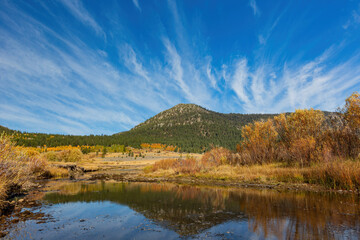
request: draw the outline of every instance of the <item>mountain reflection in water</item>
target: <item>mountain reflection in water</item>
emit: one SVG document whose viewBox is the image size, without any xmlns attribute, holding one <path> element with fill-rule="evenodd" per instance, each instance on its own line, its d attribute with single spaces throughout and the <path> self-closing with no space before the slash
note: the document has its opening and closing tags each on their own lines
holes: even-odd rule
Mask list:
<svg viewBox="0 0 360 240">
<path fill-rule="evenodd" d="M 360 235 L 360 218 L 359 197 L 355 195 L 346 195 L 330 193 L 309 193 L 279 192 L 272 190 L 236 189 L 174 185 L 176 184 L 146 183 L 109 183 L 101 182 L 89 184 L 78 182 L 64 185 L 60 187 L 61 191 L 46 194 L 43 199 L 55 206 L 60 204 L 79 203 L 109 202 L 121 206 L 125 206 L 140 214 L 162 229 L 170 230 L 176 233 L 178 237 L 208 237 L 207 232 L 216 231 L 212 238 L 247 238 L 251 236 L 256 238 L 297 239 L 358 239 Z M 94 214 L 106 209 L 106 205 L 101 205 L 102 210 L 94 210 Z M 163 238 L 160 231 L 156 237 Z M 245 226 L 237 229 L 234 225 Z M 233 229 L 230 235 L 226 235 L 229 231 Z"/>
</svg>

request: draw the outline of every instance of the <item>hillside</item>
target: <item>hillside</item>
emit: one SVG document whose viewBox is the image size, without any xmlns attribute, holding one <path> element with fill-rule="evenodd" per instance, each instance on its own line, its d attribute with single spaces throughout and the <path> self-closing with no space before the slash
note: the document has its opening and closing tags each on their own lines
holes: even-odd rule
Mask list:
<svg viewBox="0 0 360 240">
<path fill-rule="evenodd" d="M 178 104 L 172 108 L 162 112 L 149 119 L 130 130 L 119 134 L 130 139 L 132 138 L 141 139 L 141 142 L 156 142 L 170 144 L 182 147 L 184 149 L 196 152 L 207 149 L 212 145 L 217 145 L 227 147 L 233 149 L 240 140 L 241 136 L 241 128 L 245 125 L 256 120 L 266 119 L 275 116 L 275 114 L 224 114 L 211 111 L 194 104 Z"/>
<path fill-rule="evenodd" d="M 19 145 L 36 147 L 45 145 L 50 147 L 62 145 L 97 145 L 110 146 L 113 144 L 121 144 L 135 147 L 139 147 L 141 143 L 161 143 L 171 145 L 176 145 L 186 152 L 201 152 L 208 149 L 212 146 L 222 146 L 234 149 L 236 145 L 241 139 L 241 127 L 256 120 L 265 119 L 275 116 L 275 114 L 223 114 L 208 110 L 200 106 L 193 104 L 179 104 L 174 107 L 160 113 L 140 124 L 128 131 L 119 133 L 112 135 L 96 135 L 80 136 L 53 134 L 29 133 L 17 134 L 17 142 Z M 10 134 L 11 130 L 1 126 L 0 132 L 5 131 Z"/>
<path fill-rule="evenodd" d="M 11 134 L 17 132 L 14 130 L 12 130 L 6 127 L 0 125 L 0 134 L 4 132 L 8 134 Z"/>
</svg>

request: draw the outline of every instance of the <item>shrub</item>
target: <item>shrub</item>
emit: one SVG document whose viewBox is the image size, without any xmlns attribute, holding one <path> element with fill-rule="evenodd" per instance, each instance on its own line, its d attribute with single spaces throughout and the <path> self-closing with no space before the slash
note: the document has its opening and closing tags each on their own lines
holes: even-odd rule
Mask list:
<svg viewBox="0 0 360 240">
<path fill-rule="evenodd" d="M 44 155 L 47 160 L 52 162 L 56 162 L 60 161 L 59 153 L 58 155 L 56 152 L 50 151 L 51 152 L 46 152 Z"/>
<path fill-rule="evenodd" d="M 40 155 L 39 151 L 37 151 L 29 148 L 27 149 L 26 149 L 25 153 L 28 157 L 32 157 Z"/>
<path fill-rule="evenodd" d="M 29 163 L 28 161 L 29 167 L 29 169 L 31 173 L 36 174 L 40 174 L 44 173 L 47 169 L 48 166 L 46 158 L 37 156 L 39 157 L 35 157 L 29 158 Z"/>
<path fill-rule="evenodd" d="M 196 159 L 191 157 L 188 157 L 184 159 L 178 161 L 178 166 L 176 169 L 177 172 L 182 173 L 189 174 L 193 174 L 200 171 L 201 170 L 201 166 L 200 165 Z"/>
<path fill-rule="evenodd" d="M 219 148 L 214 148 L 208 152 L 207 152 L 203 155 L 201 159 L 201 163 L 203 167 L 214 166 L 218 166 L 222 164 L 228 164 L 233 163 L 233 159 L 231 151 L 227 149 L 222 147 L 217 147 Z"/>
<path fill-rule="evenodd" d="M 190 157 L 188 157 L 184 159 L 165 159 L 154 163 L 151 167 L 147 167 L 147 168 L 143 170 L 146 172 L 154 172 L 160 170 L 166 170 L 171 169 L 178 173 L 183 173 L 192 174 L 200 171 L 201 169 L 200 163 L 194 158 Z"/>
<path fill-rule="evenodd" d="M 265 121 L 267 122 L 262 121 L 256 122 L 247 125 L 242 128 L 242 137 L 243 139 L 237 148 L 240 153 L 241 151 L 240 162 L 238 163 L 245 164 L 243 163 L 250 164 L 248 163 L 256 164 L 269 163 L 275 160 L 275 153 L 276 142 L 278 134 L 275 130 L 272 120 Z"/>
<path fill-rule="evenodd" d="M 78 149 L 73 149 L 69 150 L 64 150 L 58 153 L 58 158 L 59 156 L 60 161 L 69 162 L 77 162 L 81 160 L 83 156 L 82 152 Z"/>
<path fill-rule="evenodd" d="M 0 137 L 0 200 L 5 199 L 12 189 L 19 189 L 24 184 L 29 181 L 30 172 L 27 166 L 28 158 L 24 152 L 17 151 L 9 136 L 2 134 Z"/>
<path fill-rule="evenodd" d="M 160 169 L 166 170 L 169 169 L 174 168 L 178 166 L 178 159 L 165 159 L 158 161 L 153 164 L 151 170 L 152 171 L 156 171 Z"/>
</svg>

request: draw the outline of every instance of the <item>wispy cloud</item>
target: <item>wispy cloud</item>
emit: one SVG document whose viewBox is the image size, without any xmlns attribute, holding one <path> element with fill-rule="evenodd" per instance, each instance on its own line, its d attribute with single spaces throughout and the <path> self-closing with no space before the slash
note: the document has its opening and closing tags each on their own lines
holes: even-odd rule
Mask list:
<svg viewBox="0 0 360 240">
<path fill-rule="evenodd" d="M 128 44 L 126 44 L 121 48 L 120 53 L 120 55 L 123 56 L 124 63 L 131 72 L 136 74 L 137 75 L 138 75 L 144 79 L 149 82 L 150 80 L 147 70 L 145 69 L 144 68 L 141 62 L 140 63 L 135 52 L 132 47 Z"/>
<path fill-rule="evenodd" d="M 324 47 L 327 51 L 317 57 L 303 50 L 299 51 L 299 55 L 307 55 L 303 58 L 285 54 L 280 61 L 276 56 L 280 51 L 272 45 L 270 39 L 280 29 L 285 10 L 279 14 L 272 14 L 263 28 L 254 30 L 252 34 L 257 35 L 261 45 L 250 51 L 216 43 L 216 50 L 221 49 L 221 53 L 211 49 L 207 36 L 202 36 L 197 27 L 189 27 L 187 16 L 181 8 L 182 4 L 170 0 L 164 9 L 171 18 L 159 16 L 153 18 L 148 32 L 134 32 L 126 27 L 117 11 L 122 8 L 115 9 L 116 14 L 105 21 L 97 22 L 85 2 L 62 0 L 63 7 L 60 17 L 55 7 L 59 7 L 58 2 L 48 2 L 40 4 L 40 9 L 29 5 L 23 8 L 10 1 L 1 3 L 0 18 L 0 27 L 0 123 L 21 130 L 69 133 L 75 134 L 112 133 L 128 129 L 159 112 L 171 107 L 178 103 L 195 103 L 216 111 L 225 112 L 275 112 L 292 111 L 296 108 L 316 107 L 325 110 L 333 110 L 342 104 L 344 97 L 360 87 L 360 56 L 358 50 L 348 51 L 346 57 L 341 57 L 342 46 Z M 249 1 L 255 15 L 259 16 L 260 12 L 255 1 Z M 44 15 L 33 15 L 26 9 L 30 8 Z M 68 24 L 69 13 L 73 16 L 74 26 Z M 357 22 L 357 14 L 352 14 L 352 21 Z M 108 36 L 108 41 L 103 42 L 103 36 Z M 78 26 L 82 26 L 83 32 L 79 31 Z M 229 55 L 221 55 L 228 51 Z M 135 7 L 139 3 L 134 1 Z M 42 7 L 46 4 L 46 11 Z"/>
<path fill-rule="evenodd" d="M 69 10 L 72 15 L 84 24 L 92 28 L 98 35 L 102 35 L 105 36 L 105 34 L 101 27 L 99 25 L 85 8 L 82 3 L 81 0 L 60 0 L 64 5 Z"/>
<path fill-rule="evenodd" d="M 301 65 L 288 63 L 283 66 L 281 71 L 278 71 L 272 67 L 272 64 L 263 62 L 257 65 L 250 71 L 246 58 L 239 59 L 235 65 L 231 88 L 236 94 L 239 100 L 244 103 L 243 108 L 246 112 L 277 112 L 292 111 L 297 108 L 309 108 L 310 106 L 326 110 L 334 110 L 341 105 L 344 100 L 341 96 L 346 92 L 350 95 L 352 90 L 360 87 L 360 69 L 356 66 L 360 66 L 360 55 L 358 54 L 346 61 L 333 67 L 328 67 L 328 63 L 337 56 L 338 49 L 331 47 L 316 59 L 307 63 Z"/>
<path fill-rule="evenodd" d="M 277 17 L 270 27 L 266 29 L 266 30 L 263 34 L 259 34 L 258 39 L 258 40 L 261 45 L 265 45 L 273 32 L 275 27 L 277 26 L 282 15 L 281 15 Z"/>
<path fill-rule="evenodd" d="M 252 9 L 255 16 L 259 16 L 261 13 L 259 9 L 255 0 L 250 0 L 249 4 Z"/>
<path fill-rule="evenodd" d="M 343 26 L 344 29 L 348 29 L 351 26 L 360 24 L 360 4 L 358 8 L 358 9 L 352 11 L 351 17 L 348 20 Z"/>
<path fill-rule="evenodd" d="M 141 12 L 141 8 L 139 4 L 138 0 L 132 0 L 136 8 Z"/>
<path fill-rule="evenodd" d="M 232 79 L 232 83 L 231 85 L 237 96 L 240 100 L 246 104 L 247 104 L 249 103 L 249 99 L 247 95 L 245 87 L 247 86 L 248 82 L 249 75 L 248 71 L 247 60 L 244 58 L 237 61 L 235 68 L 235 72 Z"/>
</svg>

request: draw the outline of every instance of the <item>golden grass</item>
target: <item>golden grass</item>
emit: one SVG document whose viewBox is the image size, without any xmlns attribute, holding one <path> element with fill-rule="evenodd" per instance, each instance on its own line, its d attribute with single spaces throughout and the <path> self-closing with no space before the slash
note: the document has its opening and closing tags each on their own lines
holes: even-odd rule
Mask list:
<svg viewBox="0 0 360 240">
<path fill-rule="evenodd" d="M 3 134 L 0 137 L 0 200 L 4 200 L 9 194 L 12 189 L 17 189 L 27 182 L 28 182 L 30 177 L 29 162 L 29 157 L 23 152 L 16 150 L 15 145 L 11 142 L 10 137 Z"/>
<path fill-rule="evenodd" d="M 69 172 L 68 170 L 64 168 L 60 168 L 55 166 L 49 166 L 47 169 L 47 170 L 49 173 L 51 177 L 56 178 L 64 178 L 69 176 Z"/>
<path fill-rule="evenodd" d="M 250 183 L 270 184 L 285 183 L 296 184 L 301 183 L 318 184 L 330 189 L 345 189 L 349 190 L 360 189 L 360 161 L 340 160 L 310 166 L 301 168 L 294 166 L 289 166 L 282 163 L 275 163 L 259 165 L 241 166 L 235 166 L 227 164 L 216 166 L 200 167 L 201 161 L 194 162 L 187 164 L 188 168 L 179 167 L 179 160 L 169 159 L 159 161 L 152 165 L 144 169 L 145 174 L 150 177 L 166 177 L 170 178 L 177 177 L 193 177 L 201 179 L 216 180 L 225 180 L 237 182 Z M 189 169 L 189 165 L 193 167 L 193 169 Z"/>
</svg>

